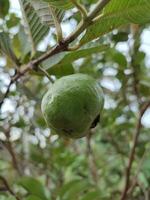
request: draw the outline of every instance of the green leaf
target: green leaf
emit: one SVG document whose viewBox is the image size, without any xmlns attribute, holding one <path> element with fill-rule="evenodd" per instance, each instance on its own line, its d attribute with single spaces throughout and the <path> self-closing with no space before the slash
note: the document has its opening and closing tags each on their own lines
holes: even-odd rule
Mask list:
<svg viewBox="0 0 150 200">
<path fill-rule="evenodd" d="M 3 171 L 9 168 L 10 166 L 10 165 L 7 161 L 1 160 L 0 161 L 0 171 Z"/>
<path fill-rule="evenodd" d="M 113 59 L 114 62 L 118 63 L 118 65 L 122 68 L 126 68 L 127 66 L 127 61 L 125 56 L 120 52 L 114 49 L 113 49 L 110 51 L 111 59 Z"/>
<path fill-rule="evenodd" d="M 25 176 L 27 177 L 22 177 L 19 182 L 19 184 L 23 187 L 31 194 L 36 196 L 37 197 L 41 198 L 43 200 L 47 200 L 47 196 L 46 198 L 44 187 L 40 181 L 34 178 L 30 177 L 29 177 Z"/>
<path fill-rule="evenodd" d="M 20 49 L 21 53 L 20 56 L 22 60 L 24 59 L 27 54 L 29 54 L 30 50 L 31 52 L 32 46 L 31 48 L 31 43 L 27 42 L 28 41 L 28 37 L 26 33 L 25 32 L 24 28 L 21 24 L 19 28 L 18 39 L 20 43 Z"/>
<path fill-rule="evenodd" d="M 75 199 L 79 199 L 76 197 L 79 197 L 82 192 L 89 187 L 89 183 L 88 185 L 87 181 L 83 180 L 76 180 L 72 181 L 64 185 L 61 189 L 59 193 L 59 196 L 63 199 L 68 200 L 73 199 L 71 200 Z"/>
<path fill-rule="evenodd" d="M 23 17 L 25 31 L 28 37 L 28 40 L 31 46 L 31 49 L 32 55 L 35 55 L 36 49 L 37 46 L 40 41 L 48 34 L 49 28 L 49 27 L 41 23 L 41 21 L 37 14 L 33 8 L 31 4 L 28 0 L 19 0 Z"/>
<path fill-rule="evenodd" d="M 64 15 L 64 11 L 52 7 L 51 4 L 47 3 L 48 2 L 44 2 L 41 0 L 30 0 L 31 3 L 36 12 L 40 19 L 43 24 L 50 26 L 54 26 L 55 24 L 55 20 L 53 15 L 54 15 L 53 13 L 55 13 L 55 15 L 57 19 L 60 23 Z"/>
<path fill-rule="evenodd" d="M 66 10 L 72 8 L 73 5 L 72 4 L 70 0 L 62 0 L 64 1 L 60 0 L 42 0 L 46 2 L 47 2 L 52 6 L 57 7 L 57 8 Z"/>
<path fill-rule="evenodd" d="M 10 59 L 15 63 L 18 64 L 19 61 L 18 60 L 15 54 L 14 53 L 13 49 L 12 48 L 11 41 L 8 34 L 4 32 L 0 32 L 0 51 L 6 55 Z"/>
<path fill-rule="evenodd" d="M 13 27 L 18 25 L 20 21 L 20 18 L 17 17 L 15 13 L 10 13 L 9 18 L 10 19 L 6 21 L 7 26 L 9 29 Z"/>
<path fill-rule="evenodd" d="M 16 198 L 12 196 L 6 196 L 0 195 L 0 200 L 16 200 Z"/>
<path fill-rule="evenodd" d="M 150 1 L 148 0 L 124 0 L 120 1 L 116 0 L 112 0 L 105 8 L 103 11 L 102 15 L 98 16 L 94 23 L 88 28 L 86 33 L 81 40 L 81 44 L 84 44 L 105 34 L 119 27 L 119 26 L 131 23 L 141 24 L 145 23 L 150 22 Z"/>
<path fill-rule="evenodd" d="M 61 76 L 63 75 L 72 74 L 74 71 L 72 64 L 75 61 L 81 58 L 91 55 L 95 53 L 99 53 L 107 49 L 109 47 L 106 45 L 101 45 L 103 46 L 99 46 L 88 48 L 83 49 L 71 52 L 72 53 L 65 52 L 61 53 L 50 58 L 43 62 L 42 67 L 50 73 L 48 74 Z"/>
<path fill-rule="evenodd" d="M 0 0 L 0 17 L 3 17 L 1 18 L 6 17 L 4 16 L 8 14 L 9 7 L 10 5 L 9 0 Z"/>
<path fill-rule="evenodd" d="M 119 33 L 115 34 L 112 36 L 112 40 L 116 42 L 116 43 L 119 42 L 124 42 L 128 40 L 128 33 L 126 32 L 117 32 Z"/>
<path fill-rule="evenodd" d="M 94 192 L 90 192 L 83 196 L 84 197 L 80 199 L 82 200 L 99 200 L 100 198 L 100 192 L 98 191 L 92 191 Z"/>
<path fill-rule="evenodd" d="M 36 196 L 32 195 L 31 195 L 26 198 L 24 199 L 27 200 L 42 200 L 42 199 Z"/>
</svg>

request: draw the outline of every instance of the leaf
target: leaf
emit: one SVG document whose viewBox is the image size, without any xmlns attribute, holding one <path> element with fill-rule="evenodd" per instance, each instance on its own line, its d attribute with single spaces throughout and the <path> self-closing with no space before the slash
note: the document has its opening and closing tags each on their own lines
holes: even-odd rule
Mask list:
<svg viewBox="0 0 150 200">
<path fill-rule="evenodd" d="M 42 199 L 36 196 L 32 195 L 31 195 L 26 198 L 24 199 L 27 200 L 42 200 Z"/>
<path fill-rule="evenodd" d="M 24 58 L 28 53 L 29 55 L 29 51 L 30 53 L 32 46 L 31 48 L 31 43 L 27 42 L 28 41 L 28 37 L 26 33 L 25 34 L 25 30 L 23 26 L 21 24 L 19 28 L 18 39 L 20 43 L 21 59 L 25 59 Z"/>
<path fill-rule="evenodd" d="M 14 63 L 18 64 L 19 62 L 16 56 L 13 51 L 10 39 L 8 34 L 4 32 L 1 32 L 0 35 L 0 51 L 10 58 Z"/>
<path fill-rule="evenodd" d="M 47 200 L 47 196 L 46 198 L 44 187 L 41 183 L 41 182 L 36 179 L 32 178 L 33 177 L 29 177 L 25 176 L 27 177 L 22 177 L 19 182 L 20 185 L 26 189 L 29 193 L 38 197 L 42 199 L 43 200 Z"/>
<path fill-rule="evenodd" d="M 9 0 L 0 0 L 0 17 L 3 17 L 1 18 L 6 17 L 4 16 L 8 14 L 9 7 L 10 5 Z"/>
<path fill-rule="evenodd" d="M 110 49 L 109 53 L 108 51 L 109 55 L 110 57 L 111 55 L 110 60 L 114 59 L 112 60 L 117 63 L 118 63 L 119 66 L 124 69 L 125 68 L 127 67 L 127 61 L 125 56 L 120 52 L 115 49 L 111 48 L 113 49 Z"/>
<path fill-rule="evenodd" d="M 60 9 L 62 9 L 66 10 L 72 8 L 73 5 L 70 0 L 62 0 L 64 1 L 60 0 L 42 0 L 46 2 L 47 2 L 51 5 Z"/>
<path fill-rule="evenodd" d="M 20 18 L 15 15 L 17 14 L 11 13 L 10 12 L 9 18 L 10 19 L 6 21 L 7 26 L 9 29 L 13 27 L 18 25 L 20 21 Z"/>
<path fill-rule="evenodd" d="M 49 26 L 53 26 L 55 25 L 55 21 L 53 16 L 53 12 L 55 13 L 55 17 L 56 16 L 58 21 L 61 22 L 62 19 L 64 15 L 64 12 L 62 10 L 54 8 L 48 3 L 46 2 L 41 1 L 43 0 L 30 0 L 31 3 L 36 12 L 40 19 L 42 23 Z"/>
<path fill-rule="evenodd" d="M 36 51 L 36 47 L 41 40 L 46 36 L 49 30 L 49 27 L 43 24 L 42 24 L 40 19 L 33 8 L 31 4 L 28 0 L 19 0 L 22 12 L 24 22 L 24 26 L 26 34 L 27 34 L 29 42 L 31 46 L 31 51 L 33 56 L 34 55 Z"/>
<path fill-rule="evenodd" d="M 8 162 L 3 160 L 0 160 L 0 171 L 5 171 L 3 170 L 9 169 L 10 166 Z"/>
<path fill-rule="evenodd" d="M 86 33 L 83 37 L 79 43 L 84 44 L 105 34 L 122 25 L 123 25 L 131 23 L 141 24 L 145 23 L 150 22 L 150 1 L 148 0 L 124 0 L 120 1 L 116 0 L 112 0 L 105 8 L 103 11 L 102 15 L 98 17 L 95 21 L 95 23 L 88 28 Z"/>
<path fill-rule="evenodd" d="M 94 191 L 92 192 L 88 192 L 85 196 L 84 194 L 83 198 L 80 199 L 82 200 L 94 200 L 92 199 L 97 200 L 99 200 L 100 196 L 100 192 L 98 191 Z"/>
<path fill-rule="evenodd" d="M 81 192 L 84 192 L 85 189 L 89 187 L 89 185 L 87 181 L 83 180 L 75 180 L 70 182 L 69 182 L 63 186 L 62 187 L 59 192 L 59 195 L 61 198 L 66 200 L 75 199 L 75 198 L 78 199 L 77 196 L 78 198 Z"/>
<path fill-rule="evenodd" d="M 119 32 L 116 34 L 115 34 L 112 36 L 112 40 L 116 42 L 116 43 L 119 42 L 124 42 L 128 40 L 128 33 L 126 32 L 121 32 L 123 31 Z"/>
<path fill-rule="evenodd" d="M 72 74 L 74 72 L 72 64 L 72 62 L 76 60 L 90 55 L 94 53 L 98 53 L 103 51 L 107 49 L 109 47 L 106 45 L 101 45 L 103 46 L 99 46 L 88 48 L 83 49 L 71 52 L 72 53 L 64 52 L 50 58 L 45 61 L 44 61 L 42 65 L 45 70 L 49 70 L 47 71 L 52 75 L 63 75 Z"/>
</svg>

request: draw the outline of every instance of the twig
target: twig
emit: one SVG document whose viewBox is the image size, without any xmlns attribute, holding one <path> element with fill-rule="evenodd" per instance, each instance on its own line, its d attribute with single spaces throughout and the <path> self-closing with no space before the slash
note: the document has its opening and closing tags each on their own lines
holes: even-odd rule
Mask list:
<svg viewBox="0 0 150 200">
<path fill-rule="evenodd" d="M 19 175 L 22 175 L 19 165 L 17 160 L 16 155 L 13 148 L 12 143 L 10 141 L 10 128 L 7 128 L 9 129 L 5 131 L 5 135 L 7 139 L 7 141 L 6 142 L 2 142 L 2 143 L 8 151 L 11 157 L 13 166 L 16 171 L 17 171 Z"/>
<path fill-rule="evenodd" d="M 96 17 L 98 13 L 100 13 L 103 9 L 111 0 L 99 0 L 99 1 L 96 6 L 91 13 L 89 13 L 87 17 L 82 20 L 79 24 L 76 30 L 69 36 L 63 41 L 62 41 L 58 44 L 52 49 L 48 51 L 39 57 L 35 59 L 28 63 L 24 69 L 20 69 L 16 75 L 16 76 L 11 79 L 9 86 L 6 93 L 5 93 L 3 98 L 1 102 L 0 103 L 0 109 L 3 103 L 5 98 L 8 96 L 11 85 L 27 73 L 31 70 L 37 69 L 39 64 L 48 58 L 53 56 L 54 55 L 64 51 L 67 51 L 68 49 L 69 44 L 75 40 L 85 29 L 93 23 L 92 20 Z"/>
<path fill-rule="evenodd" d="M 13 84 L 12 80 L 11 80 L 4 95 L 1 101 L 0 102 L 0 107 L 1 109 L 3 102 L 4 104 L 5 97 L 6 99 L 8 95 L 12 84 Z"/>
<path fill-rule="evenodd" d="M 91 20 L 95 18 L 100 12 L 101 10 L 102 12 L 103 8 L 112 0 L 99 0 L 94 10 L 88 15 L 88 19 Z"/>
<path fill-rule="evenodd" d="M 128 163 L 125 174 L 125 185 L 121 196 L 121 200 L 125 200 L 127 196 L 128 188 L 129 190 L 130 178 L 131 170 L 135 154 L 136 147 L 138 142 L 139 134 L 140 136 L 140 131 L 142 127 L 141 121 L 144 114 L 148 108 L 149 106 L 150 108 L 150 100 L 149 102 L 143 105 L 143 107 L 142 107 L 140 112 L 138 121 L 135 133 L 133 140 L 133 146 L 132 146 L 130 154 Z"/>
<path fill-rule="evenodd" d="M 55 12 L 55 8 L 54 10 L 50 5 L 49 8 L 51 11 L 52 16 L 54 21 L 57 34 L 57 42 L 60 43 L 63 39 L 63 35 L 61 25 L 59 22 L 59 21 Z"/>
<path fill-rule="evenodd" d="M 45 74 L 52 84 L 53 82 L 54 84 L 54 81 L 45 69 L 44 69 L 39 65 L 38 69 L 44 74 Z"/>
<path fill-rule="evenodd" d="M 146 153 L 147 155 L 147 150 L 149 151 L 149 149 L 148 149 L 146 150 L 145 151 L 139 163 L 136 174 L 134 177 L 130 187 L 128 190 L 127 194 L 128 196 L 132 194 L 133 191 L 137 184 L 137 181 L 139 180 L 137 180 L 139 172 L 140 172 L 144 161 L 145 161 Z"/>
<path fill-rule="evenodd" d="M 9 95 L 10 89 L 12 85 L 13 84 L 20 78 L 29 71 L 32 67 L 31 66 L 32 62 L 28 64 L 28 65 L 25 69 L 18 71 L 16 75 L 12 77 L 11 78 L 10 82 L 4 95 L 1 101 L 0 102 L 0 110 L 2 106 L 4 102 L 4 101 L 7 97 Z"/>
<path fill-rule="evenodd" d="M 16 200 L 21 200 L 10 187 L 7 181 L 4 177 L 0 176 L 0 179 L 3 183 L 6 189 L 11 195 L 15 197 Z"/>
<path fill-rule="evenodd" d="M 87 11 L 85 7 L 76 0 L 71 0 L 72 2 L 80 12 L 83 18 L 86 18 L 87 16 Z"/>
<path fill-rule="evenodd" d="M 95 158 L 92 150 L 91 143 L 92 132 L 90 131 L 87 136 L 87 154 L 89 163 L 89 167 L 93 180 L 97 186 L 98 180 L 98 176 L 96 164 Z"/>
<path fill-rule="evenodd" d="M 139 87 L 139 77 L 138 77 L 140 66 L 141 65 L 137 64 L 136 59 L 137 52 L 138 52 L 140 47 L 140 43 L 139 40 L 140 42 L 141 30 L 140 31 L 139 26 L 135 25 L 131 24 L 131 33 L 132 31 L 134 41 L 133 46 L 130 53 L 131 55 L 131 59 L 130 66 L 133 72 L 132 71 L 133 81 L 133 91 L 137 98 L 137 101 L 140 107 L 141 103 L 141 101 Z M 134 27 L 136 26 L 136 28 Z"/>
</svg>

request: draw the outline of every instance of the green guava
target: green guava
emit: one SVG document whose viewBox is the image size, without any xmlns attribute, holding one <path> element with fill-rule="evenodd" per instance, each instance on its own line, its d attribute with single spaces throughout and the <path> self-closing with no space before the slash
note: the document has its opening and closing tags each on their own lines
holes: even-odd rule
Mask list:
<svg viewBox="0 0 150 200">
<path fill-rule="evenodd" d="M 48 125 L 54 133 L 64 136 L 72 138 L 80 138 L 86 135 L 89 131 L 89 129 L 94 127 L 99 119 L 104 103 L 104 99 L 102 90 L 100 86 L 97 81 L 88 75 L 82 74 L 75 74 L 71 75 L 65 76 L 56 81 L 50 88 L 47 93 L 43 97 L 41 106 L 42 112 L 46 121 Z"/>
</svg>

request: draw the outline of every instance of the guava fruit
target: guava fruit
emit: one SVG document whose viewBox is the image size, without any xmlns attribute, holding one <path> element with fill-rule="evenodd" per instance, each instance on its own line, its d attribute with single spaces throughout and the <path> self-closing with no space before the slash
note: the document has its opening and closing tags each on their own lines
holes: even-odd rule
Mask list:
<svg viewBox="0 0 150 200">
<path fill-rule="evenodd" d="M 104 99 L 102 90 L 100 86 L 96 80 L 88 75 L 82 74 L 74 74 L 72 75 L 65 76 L 59 79 L 52 85 L 44 96 L 42 100 L 41 108 L 45 119 L 48 125 L 54 133 L 64 136 L 72 138 L 80 138 L 88 134 L 90 128 L 94 128 L 99 120 L 104 103 Z"/>
</svg>

